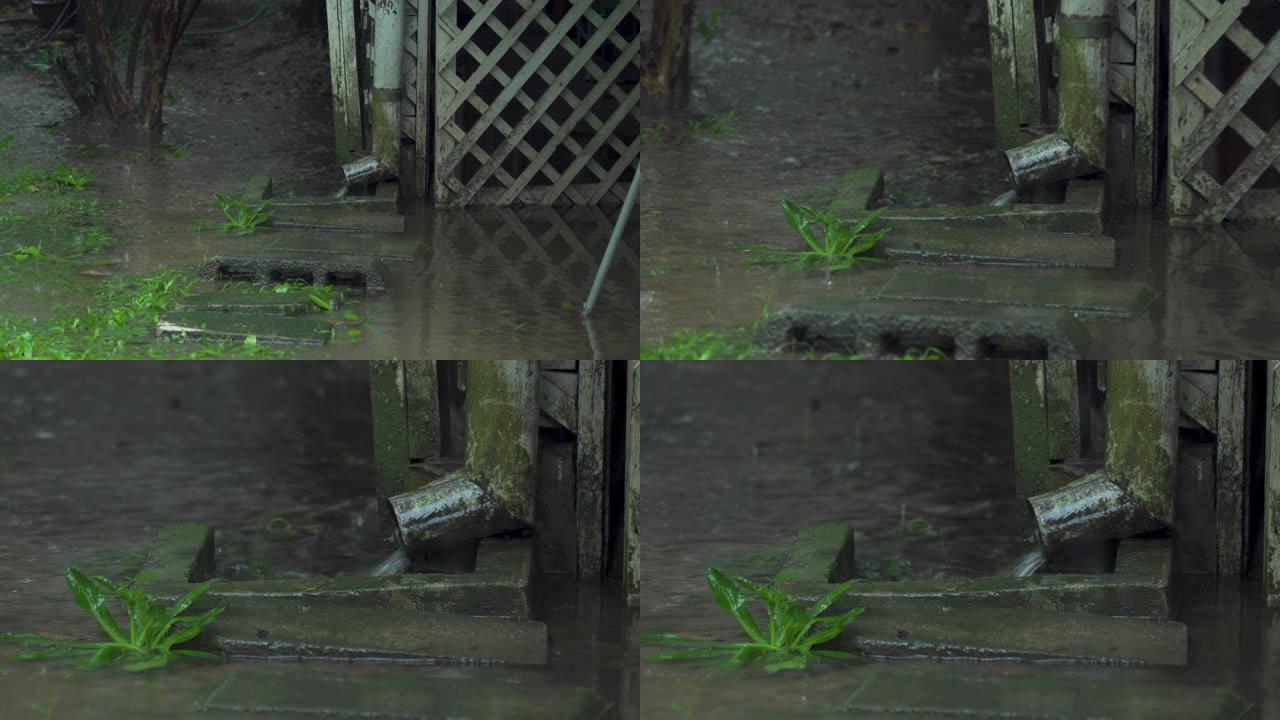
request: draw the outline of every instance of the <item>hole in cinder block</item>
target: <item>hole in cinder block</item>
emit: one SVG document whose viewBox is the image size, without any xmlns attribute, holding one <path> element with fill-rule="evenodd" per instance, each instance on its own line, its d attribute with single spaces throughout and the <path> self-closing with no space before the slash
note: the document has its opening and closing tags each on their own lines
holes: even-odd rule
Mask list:
<svg viewBox="0 0 1280 720">
<path fill-rule="evenodd" d="M 276 269 L 270 272 L 270 278 L 272 282 L 279 283 L 288 283 L 300 280 L 308 284 L 313 283 L 314 274 L 309 271 Z"/>
<path fill-rule="evenodd" d="M 1020 359 L 1039 360 L 1048 358 L 1048 343 L 1041 338 L 1029 336 L 993 336 L 982 339 L 979 345 L 979 359 Z"/>
<path fill-rule="evenodd" d="M 957 345 L 954 336 L 938 333 L 886 333 L 881 336 L 880 344 L 882 353 L 896 357 L 902 357 L 910 353 L 918 354 L 930 351 L 939 351 L 948 358 L 954 357 Z"/>
<path fill-rule="evenodd" d="M 331 271 L 325 275 L 325 283 L 333 286 L 356 287 L 365 287 L 367 279 L 364 273 L 356 271 Z"/>
<path fill-rule="evenodd" d="M 256 272 L 250 269 L 240 268 L 236 268 L 228 266 L 219 266 L 216 271 L 216 279 L 226 281 L 244 281 L 251 282 L 257 279 Z"/>
</svg>

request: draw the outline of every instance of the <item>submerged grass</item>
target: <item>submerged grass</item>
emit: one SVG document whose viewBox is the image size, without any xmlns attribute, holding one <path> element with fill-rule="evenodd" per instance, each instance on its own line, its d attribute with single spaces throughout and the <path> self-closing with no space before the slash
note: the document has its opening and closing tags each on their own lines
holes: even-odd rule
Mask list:
<svg viewBox="0 0 1280 720">
<path fill-rule="evenodd" d="M 776 586 L 755 584 L 745 578 L 728 576 L 713 566 L 706 571 L 707 582 L 717 605 L 730 614 L 748 638 L 748 642 L 722 642 L 670 633 L 642 637 L 643 644 L 678 648 L 652 657 L 653 661 L 678 661 L 711 662 L 730 667 L 741 667 L 760 664 L 768 672 L 804 669 L 809 662 L 821 659 L 853 660 L 859 658 L 855 653 L 818 647 L 838 638 L 866 608 L 856 607 L 838 615 L 825 615 L 828 609 L 847 594 L 856 581 L 838 584 L 809 608 Z M 747 605 L 752 598 L 763 603 L 768 619 L 766 632 L 759 625 Z"/>
<path fill-rule="evenodd" d="M 188 615 L 183 614 L 207 593 L 212 582 L 199 583 L 170 607 L 131 583 L 118 584 L 100 576 L 89 576 L 72 567 L 67 569 L 65 577 L 77 605 L 92 616 L 108 638 L 108 642 L 85 642 L 34 634 L 5 634 L 1 639 L 29 648 L 12 657 L 25 660 L 43 660 L 69 658 L 87 658 L 82 666 L 89 668 L 104 668 L 123 663 L 123 670 L 137 672 L 159 668 L 183 657 L 221 660 L 218 654 L 177 647 L 196 639 L 226 608 L 218 606 L 200 614 Z M 127 621 L 123 629 L 107 607 L 110 600 L 117 600 L 124 608 Z"/>
</svg>

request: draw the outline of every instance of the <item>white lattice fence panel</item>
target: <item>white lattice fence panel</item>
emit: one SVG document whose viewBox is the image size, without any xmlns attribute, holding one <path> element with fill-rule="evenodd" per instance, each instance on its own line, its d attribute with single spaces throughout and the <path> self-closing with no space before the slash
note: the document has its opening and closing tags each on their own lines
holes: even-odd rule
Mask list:
<svg viewBox="0 0 1280 720">
<path fill-rule="evenodd" d="M 1254 0 L 1172 0 L 1170 23 L 1170 112 L 1168 176 L 1171 214 L 1205 223 L 1221 222 L 1271 166 L 1280 169 L 1280 121 L 1265 130 L 1244 110 L 1259 92 L 1274 92 L 1273 83 L 1280 84 L 1280 31 L 1264 42 L 1239 19 Z M 1215 177 L 1207 158 L 1229 128 L 1252 149 L 1228 177 Z M 1228 45 L 1248 59 L 1248 67 L 1231 78 L 1228 87 L 1220 87 L 1205 74 L 1206 57 Z"/>
<path fill-rule="evenodd" d="M 639 0 L 572 0 L 556 3 L 545 0 L 437 0 L 435 22 L 436 61 L 434 186 L 438 203 L 453 205 L 591 205 L 622 202 L 639 156 L 639 125 L 634 113 L 641 94 L 638 85 L 639 24 L 636 13 Z"/>
</svg>

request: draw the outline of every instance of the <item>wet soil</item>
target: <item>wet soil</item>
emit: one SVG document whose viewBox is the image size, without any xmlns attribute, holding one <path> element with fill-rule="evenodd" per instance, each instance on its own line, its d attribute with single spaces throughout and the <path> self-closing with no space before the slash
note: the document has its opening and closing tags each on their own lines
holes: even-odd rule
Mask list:
<svg viewBox="0 0 1280 720">
<path fill-rule="evenodd" d="M 737 0 L 723 3 L 712 41 L 695 32 L 692 61 L 694 76 L 687 109 L 649 97 L 642 117 L 650 135 L 645 154 L 641 338 L 644 347 L 660 344 L 682 329 L 737 329 L 758 320 L 762 310 L 833 297 L 855 299 L 872 295 L 893 275 L 894 265 L 866 266 L 837 274 L 829 286 L 820 274 L 746 266 L 742 246 L 760 243 L 795 249 L 801 244 L 778 209 L 781 198 L 828 202 L 836 183 L 851 169 L 877 166 L 885 172 L 886 204 L 899 207 L 987 205 L 1010 187 L 1004 162 L 996 150 L 985 3 L 902 0 L 850 3 L 820 0 L 791 5 L 782 13 L 774 3 Z M 1163 217 L 1118 210 L 1107 218 L 1106 233 L 1117 238 L 1117 267 L 1110 270 L 1022 269 L 1011 272 L 1080 284 L 1119 280 L 1150 289 L 1154 300 L 1125 321 L 1083 317 L 1092 339 L 1089 357 L 1266 357 L 1280 351 L 1275 274 L 1280 265 L 1268 227 L 1200 231 L 1169 228 Z"/>
<path fill-rule="evenodd" d="M 0 633 L 40 631 L 92 638 L 101 632 L 72 601 L 62 576 L 67 565 L 119 578 L 136 571 L 156 529 L 174 522 L 207 522 L 217 528 L 220 573 L 234 578 L 293 577 L 302 574 L 370 574 L 381 558 L 361 523 L 374 499 L 367 368 L 364 363 L 159 363 L 6 363 L 0 379 Z M 309 672 L 336 671 L 352 679 L 425 678 L 487 679 L 519 689 L 586 687 L 624 708 L 620 717 L 629 717 L 635 702 L 634 659 L 623 636 L 630 622 L 612 595 L 593 585 L 564 588 L 548 584 L 534 599 L 534 616 L 548 622 L 553 643 L 552 664 L 542 670 L 493 667 L 399 667 L 316 663 L 299 667 L 300 684 Z M 151 674 L 80 670 L 68 663 L 11 662 L 7 646 L 0 661 L 0 717 L 109 718 L 180 717 L 230 673 L 252 661 L 220 663 L 185 662 Z"/>
<path fill-rule="evenodd" d="M 735 624 L 711 599 L 703 575 L 709 564 L 765 579 L 778 568 L 797 530 L 814 523 L 840 521 L 855 527 L 859 573 L 913 579 L 1007 574 L 1027 549 L 1026 512 L 1014 493 L 1007 369 L 1003 363 L 944 365 L 925 363 L 644 363 L 643 464 L 647 492 L 641 522 L 645 540 L 640 635 L 673 632 L 727 640 L 739 634 Z M 1174 670 L 1023 666 L 994 663 L 906 664 L 980 674 L 1012 672 L 1034 678 L 1079 678 L 1125 683 L 1172 682 L 1188 686 L 1224 685 L 1257 704 L 1266 718 L 1280 700 L 1280 617 L 1259 606 L 1257 586 L 1184 583 L 1176 590 L 1177 616 L 1191 628 L 1191 666 Z M 834 712 L 876 663 L 817 664 L 804 671 L 769 675 L 759 670 L 715 670 L 641 660 L 642 718 L 850 717 Z M 1075 717 L 1072 709 L 1045 702 L 1043 717 Z M 661 650 L 644 647 L 644 657 Z"/>
<path fill-rule="evenodd" d="M 186 38 L 171 64 L 164 147 L 151 150 L 112 136 L 111 128 L 79 117 L 54 81 L 23 66 L 38 45 L 38 30 L 27 22 L 0 22 L 0 136 L 16 135 L 3 160 L 14 168 L 29 164 L 48 169 L 62 162 L 98 175 L 83 197 L 101 202 L 101 220 L 124 244 L 115 251 L 110 274 L 140 275 L 161 267 L 192 268 L 230 243 L 243 248 L 243 241 L 216 232 L 222 219 L 210 196 L 215 192 L 237 197 L 251 176 L 271 175 L 278 197 L 331 196 L 340 185 L 333 149 L 328 60 L 323 28 L 303 29 L 287 14 L 267 13 L 249 27 L 231 33 Z M 590 323 L 579 313 L 605 250 L 617 208 L 594 212 L 533 210 L 458 212 L 421 208 L 411 201 L 401 205 L 407 216 L 406 233 L 347 236 L 350 240 L 392 244 L 413 261 L 392 263 L 389 294 L 359 301 L 360 333 L 350 338 L 341 327 L 333 343 L 321 349 L 298 351 L 300 357 L 358 358 L 379 357 L 633 357 L 637 355 L 639 221 L 631 223 Z M 205 2 L 193 29 L 225 28 L 251 14 L 257 3 Z M 5 293 L 6 305 L 30 316 L 46 316 L 52 303 L 38 290 L 28 288 Z M 284 233 L 265 231 L 252 237 L 265 245 Z M 0 18 L 16 17 L 20 12 L 0 6 Z"/>
</svg>

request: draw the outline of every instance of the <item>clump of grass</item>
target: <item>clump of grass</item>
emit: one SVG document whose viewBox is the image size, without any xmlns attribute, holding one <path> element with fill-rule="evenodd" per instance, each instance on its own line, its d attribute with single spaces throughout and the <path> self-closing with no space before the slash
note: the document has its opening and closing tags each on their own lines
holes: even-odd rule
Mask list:
<svg viewBox="0 0 1280 720">
<path fill-rule="evenodd" d="M 2 639 L 30 648 L 15 655 L 15 659 L 41 660 L 78 657 L 87 657 L 84 667 L 103 668 L 122 663 L 125 671 L 136 672 L 163 667 L 182 657 L 221 659 L 218 654 L 176 647 L 193 640 L 225 610 L 222 605 L 196 615 L 182 614 L 209 591 L 212 582 L 200 583 L 169 607 L 133 584 L 118 584 L 100 576 L 91 577 L 74 568 L 68 568 L 65 577 L 77 605 L 93 617 L 110 640 L 106 642 L 85 642 L 49 637 L 37 634 L 5 634 Z M 127 622 L 122 629 L 107 605 L 113 599 L 118 600 L 125 610 Z"/>
<path fill-rule="evenodd" d="M 751 331 L 744 329 L 725 331 L 679 331 L 669 340 L 660 345 L 642 349 L 641 360 L 716 360 L 727 359 L 740 360 L 757 358 L 763 355 L 762 351 L 753 344 Z"/>
<path fill-rule="evenodd" d="M 781 207 L 788 223 L 805 241 L 806 247 L 802 250 L 788 250 L 762 245 L 746 246 L 742 251 L 755 256 L 748 261 L 748 265 L 768 265 L 804 269 L 818 268 L 830 275 L 834 272 L 849 269 L 860 263 L 881 263 L 882 259 L 864 256 L 890 231 L 888 227 L 869 232 L 868 227 L 877 220 L 883 209 L 874 210 L 855 223 L 848 224 L 830 212 L 817 210 L 809 206 L 784 199 Z M 815 225 L 823 231 L 820 239 L 814 229 Z"/>
<path fill-rule="evenodd" d="M 221 232 L 243 235 L 252 234 L 271 219 L 276 210 L 270 206 L 270 202 L 265 200 L 252 207 L 243 201 L 214 193 L 213 199 L 228 221 L 222 225 Z"/>
<path fill-rule="evenodd" d="M 709 44 L 719 35 L 720 29 L 720 19 L 724 14 L 724 10 L 716 8 L 710 11 L 705 20 L 699 22 L 697 29 L 704 41 Z"/>
<path fill-rule="evenodd" d="M 748 638 L 747 642 L 721 642 L 675 634 L 660 634 L 641 638 L 644 644 L 679 648 L 652 657 L 656 661 L 711 661 L 737 668 L 761 663 L 767 672 L 804 669 L 809 662 L 821 659 L 854 660 L 857 654 L 845 651 L 819 649 L 821 645 L 836 639 L 865 609 L 859 606 L 839 615 L 824 615 L 830 607 L 846 595 L 856 581 L 838 584 L 809 609 L 783 590 L 772 585 L 759 585 L 741 577 L 732 577 L 711 566 L 705 575 L 716 604 L 730 614 Z M 763 603 L 768 616 L 767 632 L 760 627 L 747 605 L 752 598 Z"/>
<path fill-rule="evenodd" d="M 735 128 L 731 123 L 736 117 L 737 111 L 734 107 L 722 118 L 710 115 L 690 121 L 690 131 L 693 137 L 699 139 L 706 139 L 717 138 L 729 135 L 735 132 Z"/>
</svg>

